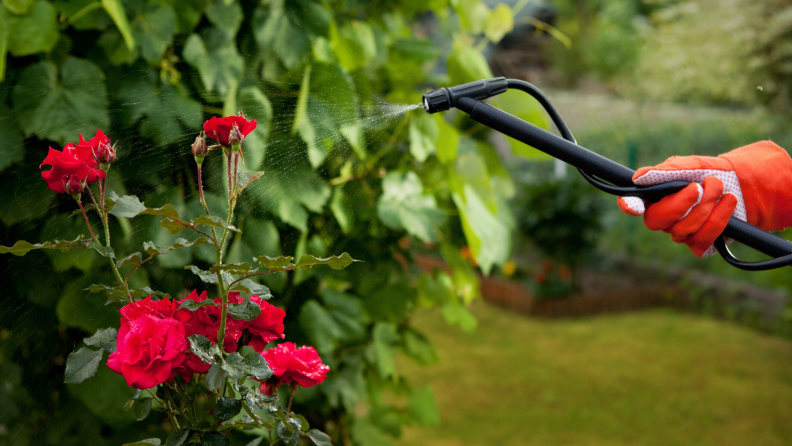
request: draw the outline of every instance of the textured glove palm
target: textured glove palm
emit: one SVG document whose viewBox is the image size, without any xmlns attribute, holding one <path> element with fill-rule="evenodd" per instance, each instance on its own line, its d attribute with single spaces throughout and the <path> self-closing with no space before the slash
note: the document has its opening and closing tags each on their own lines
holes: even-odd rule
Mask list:
<svg viewBox="0 0 792 446">
<path fill-rule="evenodd" d="M 713 243 L 722 232 L 732 216 L 766 230 L 780 230 L 792 225 L 792 160 L 784 149 L 769 141 L 761 141 L 716 157 L 693 156 L 681 157 L 672 157 L 657 166 L 640 168 L 633 177 L 634 184 L 645 186 L 676 180 L 684 180 L 694 182 L 686 188 L 655 203 L 649 203 L 637 197 L 619 197 L 618 202 L 621 210 L 630 215 L 643 215 L 646 226 L 652 230 L 661 230 L 670 234 L 675 243 L 684 243 L 699 257 L 705 257 L 715 253 Z"/>
</svg>

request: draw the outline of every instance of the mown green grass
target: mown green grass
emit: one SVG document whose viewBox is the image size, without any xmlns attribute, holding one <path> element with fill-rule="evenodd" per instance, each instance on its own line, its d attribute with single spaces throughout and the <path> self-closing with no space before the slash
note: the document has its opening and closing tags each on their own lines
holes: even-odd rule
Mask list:
<svg viewBox="0 0 792 446">
<path fill-rule="evenodd" d="M 444 323 L 439 312 L 427 311 L 418 314 L 415 321 L 436 345 L 441 362 L 425 368 L 403 360 L 399 365 L 415 385 L 433 385 L 441 414 L 441 424 L 436 428 L 407 427 L 397 445 L 792 445 L 792 343 L 720 321 L 663 310 L 571 320 L 539 321 L 479 303 L 472 309 L 480 324 L 475 333 L 465 333 Z"/>
</svg>

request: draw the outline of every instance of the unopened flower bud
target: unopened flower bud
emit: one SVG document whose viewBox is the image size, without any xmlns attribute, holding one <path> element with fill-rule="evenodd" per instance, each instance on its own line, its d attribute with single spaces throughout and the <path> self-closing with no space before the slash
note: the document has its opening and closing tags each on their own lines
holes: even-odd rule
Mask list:
<svg viewBox="0 0 792 446">
<path fill-rule="evenodd" d="M 64 184 L 64 189 L 67 194 L 74 195 L 80 194 L 84 188 L 85 184 L 79 180 L 79 179 L 76 175 L 72 175 L 67 178 L 63 178 Z"/>
<path fill-rule="evenodd" d="M 195 158 L 197 164 L 201 165 L 205 156 L 208 154 L 209 150 L 205 140 L 205 135 L 202 131 L 194 142 L 192 146 L 192 152 Z"/>
<path fill-rule="evenodd" d="M 234 123 L 230 132 L 228 140 L 230 145 L 234 146 L 238 146 L 244 140 L 244 136 L 236 123 Z"/>
<path fill-rule="evenodd" d="M 111 146 L 108 142 L 104 142 L 99 144 L 96 150 L 96 159 L 99 164 L 109 164 L 115 161 L 117 158 L 115 146 Z"/>
</svg>

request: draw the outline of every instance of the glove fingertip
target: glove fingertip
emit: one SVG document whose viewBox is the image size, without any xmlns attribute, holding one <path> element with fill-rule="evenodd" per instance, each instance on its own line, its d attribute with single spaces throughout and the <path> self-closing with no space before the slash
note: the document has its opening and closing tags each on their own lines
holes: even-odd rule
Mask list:
<svg viewBox="0 0 792 446">
<path fill-rule="evenodd" d="M 634 216 L 640 216 L 644 214 L 645 210 L 645 205 L 642 199 L 635 197 L 618 197 L 618 204 L 621 211 L 629 215 Z"/>
</svg>

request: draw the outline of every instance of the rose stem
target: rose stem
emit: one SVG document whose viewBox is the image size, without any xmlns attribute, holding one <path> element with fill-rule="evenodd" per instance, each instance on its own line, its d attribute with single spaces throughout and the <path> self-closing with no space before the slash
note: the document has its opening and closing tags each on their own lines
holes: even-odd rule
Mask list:
<svg viewBox="0 0 792 446">
<path fill-rule="evenodd" d="M 99 240 L 93 231 L 91 225 L 84 208 L 81 202 L 81 200 L 77 200 L 79 206 L 86 223 L 87 226 L 93 239 L 99 244 Z"/>
</svg>

